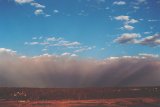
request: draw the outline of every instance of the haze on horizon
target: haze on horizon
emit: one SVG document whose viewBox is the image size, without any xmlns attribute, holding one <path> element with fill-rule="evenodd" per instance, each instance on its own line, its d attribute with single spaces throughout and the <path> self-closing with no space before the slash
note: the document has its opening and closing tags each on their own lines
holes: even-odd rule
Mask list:
<svg viewBox="0 0 160 107">
<path fill-rule="evenodd" d="M 131 0 L 133 1 L 125 0 L 46 0 L 44 1 L 40 0 L 0 0 L 0 77 L 0 87 L 80 87 L 96 87 L 119 86 L 160 86 L 160 80 L 159 78 L 160 74 L 160 26 L 159 28 L 160 20 L 160 15 L 158 14 L 160 9 L 160 0 Z"/>
</svg>

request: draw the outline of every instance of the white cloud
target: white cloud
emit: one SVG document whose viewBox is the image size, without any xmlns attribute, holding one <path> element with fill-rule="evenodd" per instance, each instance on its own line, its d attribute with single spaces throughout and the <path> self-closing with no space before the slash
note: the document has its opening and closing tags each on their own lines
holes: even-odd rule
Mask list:
<svg viewBox="0 0 160 107">
<path fill-rule="evenodd" d="M 133 30 L 135 28 L 132 26 L 128 25 L 124 25 L 124 27 L 123 28 L 127 30 Z"/>
<path fill-rule="evenodd" d="M 128 24 L 134 24 L 140 21 L 137 20 L 132 18 L 131 18 L 128 16 L 120 15 L 122 16 L 119 16 L 115 17 L 115 20 L 122 21 L 124 21 L 124 27 L 120 27 L 123 29 L 128 30 L 133 30 L 135 28 L 132 26 Z"/>
<path fill-rule="evenodd" d="M 56 41 L 57 42 L 65 40 L 64 39 L 60 37 L 56 38 L 57 37 L 49 37 L 45 39 L 47 42 L 55 42 Z"/>
<path fill-rule="evenodd" d="M 54 37 L 50 37 L 45 40 L 49 41 L 56 41 L 58 40 Z"/>
<path fill-rule="evenodd" d="M 49 38 L 44 38 L 43 42 L 42 39 L 43 38 L 40 38 L 38 39 L 42 41 L 40 41 L 36 42 L 38 41 L 32 42 L 25 42 L 26 45 L 37 45 L 35 44 L 50 46 L 56 46 L 63 47 L 67 47 L 74 46 L 72 47 L 77 46 L 81 45 L 82 44 L 76 41 L 71 42 L 73 41 L 68 41 L 64 39 L 59 37 L 60 38 L 52 37 L 47 37 Z M 33 38 L 37 38 L 39 37 L 35 37 Z"/>
<path fill-rule="evenodd" d="M 15 0 L 16 3 L 21 4 L 30 3 L 34 1 L 35 0 Z"/>
<path fill-rule="evenodd" d="M 126 22 L 129 23 L 133 24 L 138 22 L 139 21 L 135 19 L 131 19 L 128 21 Z"/>
<path fill-rule="evenodd" d="M 116 1 L 112 3 L 115 5 L 125 5 L 127 3 L 124 1 Z"/>
<path fill-rule="evenodd" d="M 114 40 L 115 42 L 122 43 L 132 43 L 136 42 L 136 38 L 141 37 L 140 34 L 132 33 L 125 33 L 121 35 L 121 36 Z"/>
<path fill-rule="evenodd" d="M 55 10 L 57 9 L 53 10 L 53 11 L 55 14 L 59 13 L 59 10 Z"/>
<path fill-rule="evenodd" d="M 31 46 L 34 45 L 42 46 L 42 47 L 41 51 L 45 52 L 52 48 L 59 49 L 57 50 L 62 50 L 63 53 L 63 50 L 71 53 L 74 53 L 69 56 L 76 56 L 78 55 L 73 55 L 76 53 L 87 51 L 91 50 L 95 48 L 95 46 L 90 46 L 84 45 L 81 43 L 77 41 L 70 41 L 63 39 L 65 38 L 51 36 L 49 37 L 45 37 L 44 39 L 44 37 L 40 39 L 39 37 L 34 37 L 35 39 L 32 38 L 32 41 L 30 42 L 26 42 L 23 44 Z"/>
<path fill-rule="evenodd" d="M 143 53 L 139 53 L 139 56 L 146 58 L 158 58 L 159 56 L 160 55 L 154 54 Z"/>
<path fill-rule="evenodd" d="M 45 17 L 50 17 L 52 15 L 46 14 Z"/>
<path fill-rule="evenodd" d="M 116 16 L 115 19 L 119 21 L 125 21 L 126 24 L 133 24 L 138 22 L 138 20 L 130 18 L 129 16 L 121 15 L 120 16 Z"/>
<path fill-rule="evenodd" d="M 77 42 L 72 42 L 64 44 L 64 46 L 75 46 L 80 45 L 80 43 L 76 41 Z"/>
<path fill-rule="evenodd" d="M 31 42 L 30 45 L 36 45 L 40 43 L 37 42 Z"/>
<path fill-rule="evenodd" d="M 78 55 L 76 54 L 71 54 L 71 57 L 78 57 Z"/>
<path fill-rule="evenodd" d="M 139 44 L 150 46 L 156 46 L 160 45 L 160 34 L 154 34 L 154 35 L 143 38 L 140 40 L 139 39 Z"/>
<path fill-rule="evenodd" d="M 141 37 L 140 34 L 132 33 L 124 33 L 126 34 L 122 34 L 122 35 L 113 41 L 123 44 L 127 43 L 138 44 L 149 46 L 153 47 L 158 46 L 160 45 L 160 34 L 155 34 L 151 36 L 149 36 L 142 38 L 138 38 Z"/>
<path fill-rule="evenodd" d="M 155 39 L 155 44 L 159 44 L 160 46 L 160 39 L 156 40 Z"/>
<path fill-rule="evenodd" d="M 28 42 L 30 43 L 26 42 L 23 44 L 28 45 L 38 45 L 40 43 L 38 42 Z"/>
<path fill-rule="evenodd" d="M 30 6 L 33 6 L 37 8 L 45 8 L 45 6 L 35 2 L 30 4 L 32 5 Z"/>
<path fill-rule="evenodd" d="M 67 56 L 73 57 L 77 57 L 78 55 L 66 52 L 64 53 L 62 53 L 61 56 L 66 56 L 69 57 Z"/>
<path fill-rule="evenodd" d="M 135 8 L 135 12 L 143 6 L 140 5 L 144 5 L 148 4 L 147 0 L 136 0 L 132 2 L 132 6 L 134 10 Z M 144 8 L 148 9 L 151 8 L 147 6 Z"/>
<path fill-rule="evenodd" d="M 129 16 L 126 16 L 123 15 L 115 17 L 116 20 L 124 21 L 128 21 L 129 20 Z"/>
<path fill-rule="evenodd" d="M 70 56 L 72 54 L 67 52 L 66 52 L 61 54 L 63 56 Z"/>
<path fill-rule="evenodd" d="M 10 49 L 2 48 L 0 48 L 0 55 L 4 55 L 4 54 L 13 56 L 14 54 L 15 56 L 17 52 Z"/>
<path fill-rule="evenodd" d="M 91 50 L 95 48 L 95 46 L 91 47 L 81 47 L 80 49 L 73 51 L 76 53 L 81 53 L 82 52 Z"/>
<path fill-rule="evenodd" d="M 76 41 L 75 42 L 71 42 L 63 40 L 60 40 L 57 44 L 53 44 L 53 46 L 62 46 L 67 47 L 72 46 L 76 46 L 80 45 L 80 43 Z"/>
<path fill-rule="evenodd" d="M 21 4 L 26 4 L 27 3 L 31 5 L 32 6 L 36 7 L 38 9 L 34 11 L 34 14 L 37 15 L 42 15 L 42 14 L 46 17 L 52 16 L 43 12 L 45 11 L 41 9 L 43 9 L 47 6 L 42 5 L 38 3 L 33 0 L 14 0 L 16 3 Z"/>
<path fill-rule="evenodd" d="M 34 14 L 37 15 L 45 14 L 44 13 L 42 9 L 38 9 L 36 10 L 35 10 Z"/>
</svg>

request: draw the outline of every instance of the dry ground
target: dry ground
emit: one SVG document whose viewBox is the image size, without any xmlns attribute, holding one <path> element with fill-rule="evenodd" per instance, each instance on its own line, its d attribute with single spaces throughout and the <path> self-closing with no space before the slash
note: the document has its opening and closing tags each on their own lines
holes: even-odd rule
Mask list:
<svg viewBox="0 0 160 107">
<path fill-rule="evenodd" d="M 48 101 L 5 101 L 1 100 L 0 103 L 0 107 L 160 107 L 160 99 L 154 98 L 117 98 L 113 99 L 107 99 L 91 100 L 70 100 Z"/>
</svg>

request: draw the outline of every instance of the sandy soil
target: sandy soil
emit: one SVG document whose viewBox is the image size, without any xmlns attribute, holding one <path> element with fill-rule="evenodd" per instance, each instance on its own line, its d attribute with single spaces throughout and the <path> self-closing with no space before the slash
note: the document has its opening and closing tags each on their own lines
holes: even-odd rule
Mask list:
<svg viewBox="0 0 160 107">
<path fill-rule="evenodd" d="M 160 99 L 154 98 L 121 98 L 118 98 L 114 99 L 107 99 L 91 100 L 69 100 L 53 101 L 10 101 L 0 100 L 0 107 L 160 107 Z"/>
</svg>

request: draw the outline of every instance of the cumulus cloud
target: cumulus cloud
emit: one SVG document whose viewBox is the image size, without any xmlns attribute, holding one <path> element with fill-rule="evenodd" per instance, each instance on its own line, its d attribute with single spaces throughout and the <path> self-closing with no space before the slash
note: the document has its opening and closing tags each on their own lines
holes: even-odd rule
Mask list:
<svg viewBox="0 0 160 107">
<path fill-rule="evenodd" d="M 129 20 L 129 16 L 126 16 L 122 15 L 120 16 L 116 16 L 115 19 L 117 20 L 124 21 L 128 21 Z"/>
<path fill-rule="evenodd" d="M 139 44 L 150 46 L 156 46 L 160 45 L 160 34 L 154 34 L 156 35 L 149 36 L 145 38 L 142 38 L 140 41 L 139 39 Z"/>
<path fill-rule="evenodd" d="M 135 28 L 133 26 L 129 25 L 124 25 L 123 29 L 129 30 L 133 30 Z"/>
<path fill-rule="evenodd" d="M 21 4 L 29 4 L 37 9 L 37 10 L 34 11 L 34 14 L 37 15 L 42 15 L 42 14 L 46 17 L 52 16 L 46 13 L 45 14 L 43 9 L 46 7 L 46 6 L 38 3 L 33 0 L 14 0 L 16 3 Z"/>
<path fill-rule="evenodd" d="M 0 48 L 0 86 L 19 87 L 94 87 L 105 86 L 103 87 L 110 86 L 148 86 L 159 85 L 160 77 L 159 79 L 160 71 L 160 62 L 159 57 L 149 57 L 143 57 L 148 55 L 134 56 L 130 56 L 116 57 L 108 58 L 103 60 L 85 59 L 81 59 L 76 57 L 66 56 L 67 57 L 56 55 L 52 55 L 46 54 L 38 56 L 30 57 L 22 56 L 18 55 L 15 51 L 8 49 Z"/>
<path fill-rule="evenodd" d="M 45 6 L 38 3 L 33 0 L 14 0 L 16 3 L 21 4 L 30 4 L 30 5 L 35 7 L 38 8 L 45 8 Z"/>
<path fill-rule="evenodd" d="M 132 26 L 128 24 L 134 24 L 138 22 L 138 20 L 128 17 L 130 16 L 121 15 L 120 16 L 116 16 L 115 19 L 115 20 L 122 21 L 124 22 L 124 26 L 122 28 L 126 30 L 133 30 L 135 28 Z"/>
<path fill-rule="evenodd" d="M 136 42 L 136 38 L 140 37 L 140 34 L 132 33 L 125 33 L 121 35 L 121 36 L 114 40 L 115 42 L 122 43 L 135 43 Z"/>
<path fill-rule="evenodd" d="M 0 55 L 8 55 L 12 56 L 16 55 L 16 51 L 10 50 L 12 49 L 0 48 Z"/>
<path fill-rule="evenodd" d="M 124 1 L 116 1 L 112 3 L 115 5 L 125 5 L 127 3 Z"/>
<path fill-rule="evenodd" d="M 134 19 L 130 19 L 130 20 L 126 22 L 126 23 L 130 24 L 128 23 L 133 24 L 138 22 L 138 20 Z"/>
<path fill-rule="evenodd" d="M 30 6 L 33 6 L 37 8 L 45 8 L 45 6 L 35 2 L 30 4 L 32 5 Z"/>
<path fill-rule="evenodd" d="M 36 15 L 40 15 L 44 14 L 43 10 L 42 9 L 38 9 L 34 11 L 35 16 Z"/>
<path fill-rule="evenodd" d="M 132 33 L 125 33 L 123 34 L 114 40 L 116 42 L 124 44 L 126 43 L 139 44 L 153 47 L 158 46 L 160 45 L 160 34 L 155 34 L 151 36 L 143 37 L 145 38 L 139 38 L 142 36 L 140 34 Z"/>
<path fill-rule="evenodd" d="M 35 0 L 14 0 L 16 3 L 21 4 L 30 3 L 34 1 Z"/>
</svg>

